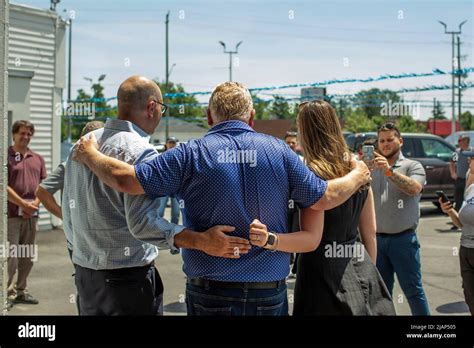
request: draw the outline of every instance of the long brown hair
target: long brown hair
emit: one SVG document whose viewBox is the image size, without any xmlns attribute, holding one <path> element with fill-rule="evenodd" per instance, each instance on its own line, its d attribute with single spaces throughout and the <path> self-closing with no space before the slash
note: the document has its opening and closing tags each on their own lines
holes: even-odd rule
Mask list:
<svg viewBox="0 0 474 348">
<path fill-rule="evenodd" d="M 313 101 L 300 104 L 297 122 L 305 159 L 308 166 L 318 175 L 323 179 L 328 180 L 344 176 L 351 171 L 351 154 L 344 139 L 338 118 L 335 109 L 328 102 L 320 100 Z"/>
</svg>

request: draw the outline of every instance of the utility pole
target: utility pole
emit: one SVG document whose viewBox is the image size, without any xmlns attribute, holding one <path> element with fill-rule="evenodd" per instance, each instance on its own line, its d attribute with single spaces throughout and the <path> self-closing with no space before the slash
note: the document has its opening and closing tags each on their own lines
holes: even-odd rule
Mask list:
<svg viewBox="0 0 474 348">
<path fill-rule="evenodd" d="M 461 103 L 462 98 L 461 77 L 462 79 L 461 72 L 461 61 L 460 40 L 460 35 L 458 35 L 457 38 L 457 65 L 458 73 L 457 78 L 458 76 L 458 113 L 459 121 L 461 121 L 462 109 L 462 101 Z"/>
<path fill-rule="evenodd" d="M 168 11 L 166 15 L 165 26 L 166 24 L 166 46 L 165 50 L 166 58 L 165 62 L 166 62 L 165 67 L 166 71 L 165 78 L 165 87 L 166 93 L 168 93 L 169 87 L 169 45 L 168 47 L 169 32 L 168 27 L 169 29 L 169 16 L 170 12 Z M 169 137 L 169 113 L 170 111 L 168 107 L 166 111 L 165 122 L 165 142 Z"/>
<path fill-rule="evenodd" d="M 71 90 L 72 68 L 72 21 L 73 21 L 71 16 L 70 15 L 69 22 L 69 32 L 68 53 L 68 90 L 67 103 L 69 104 L 71 101 Z M 68 142 L 71 143 L 72 139 L 71 140 L 72 134 L 72 117 L 68 115 Z"/>
<path fill-rule="evenodd" d="M 223 46 L 224 52 L 225 54 L 229 54 L 229 81 L 232 81 L 232 55 L 234 54 L 238 54 L 238 47 L 242 44 L 243 40 L 238 43 L 237 44 L 234 51 L 227 51 L 226 49 L 226 45 L 223 41 L 219 41 L 219 43 Z"/>
<path fill-rule="evenodd" d="M 466 20 L 459 24 L 459 30 L 457 31 L 449 31 L 447 30 L 447 26 L 444 22 L 440 21 L 438 21 L 445 29 L 445 34 L 450 34 L 452 37 L 452 122 L 451 133 L 454 133 L 456 131 L 456 127 L 455 104 L 455 61 L 456 63 L 455 54 L 455 35 L 457 35 L 461 34 L 462 26 L 468 21 Z M 459 65 L 458 68 L 459 70 Z"/>
</svg>

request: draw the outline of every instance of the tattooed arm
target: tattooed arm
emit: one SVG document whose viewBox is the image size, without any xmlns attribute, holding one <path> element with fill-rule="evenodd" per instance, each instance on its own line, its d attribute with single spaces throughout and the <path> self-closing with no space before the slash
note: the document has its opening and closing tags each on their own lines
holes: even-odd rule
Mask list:
<svg viewBox="0 0 474 348">
<path fill-rule="evenodd" d="M 385 175 L 389 174 L 389 180 L 401 191 L 406 194 L 410 196 L 415 196 L 421 193 L 424 183 L 426 179 L 426 175 L 424 169 L 420 163 L 415 161 L 413 163 L 406 175 L 401 174 L 393 171 L 390 174 L 390 165 L 385 157 L 375 152 L 375 159 L 374 161 L 375 167 L 383 171 Z"/>
<path fill-rule="evenodd" d="M 423 186 L 416 180 L 402 174 L 395 172 L 393 172 L 393 173 L 389 178 L 390 181 L 395 184 L 396 187 L 401 191 L 406 194 L 411 196 L 415 196 L 421 193 Z"/>
</svg>

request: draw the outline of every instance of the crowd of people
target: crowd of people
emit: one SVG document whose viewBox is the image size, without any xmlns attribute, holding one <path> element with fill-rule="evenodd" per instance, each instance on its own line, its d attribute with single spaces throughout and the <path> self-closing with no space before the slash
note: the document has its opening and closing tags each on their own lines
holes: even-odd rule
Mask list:
<svg viewBox="0 0 474 348">
<path fill-rule="evenodd" d="M 392 298 L 395 273 L 414 315 L 430 315 L 430 309 L 422 285 L 420 247 L 416 232 L 419 224 L 419 199 L 427 178 L 420 162 L 403 157 L 403 137 L 396 125 L 388 122 L 378 129 L 375 157 L 370 167 L 349 152 L 334 108 L 327 101 L 317 100 L 299 104 L 296 132 L 287 132 L 284 141 L 253 130 L 255 112 L 249 91 L 240 83 L 226 82 L 217 86 L 210 97 L 207 118 L 210 129 L 204 137 L 177 145 L 177 138 L 167 139 L 166 151 L 160 155 L 149 141 L 166 108 L 160 89 L 153 81 L 141 76 L 131 76 L 118 89 L 118 117 L 103 124 L 95 122 L 88 124 L 65 162 L 47 177 L 43 158 L 27 148 L 35 127 L 27 121 L 17 121 L 13 127 L 13 145 L 9 150 L 9 183 L 8 190 L 9 242 L 19 244 L 34 243 L 39 202 L 63 221 L 68 248 L 75 271 L 79 315 L 159 315 L 163 313 L 163 283 L 160 276 L 158 249 L 169 248 L 172 254 L 181 254 L 186 282 L 186 305 L 188 315 L 261 315 L 284 316 L 289 314 L 286 278 L 296 276 L 293 315 L 396 315 Z M 473 313 L 473 265 L 474 231 L 471 211 L 474 199 L 472 180 L 467 176 L 464 204 L 457 213 L 448 202 L 441 207 L 463 231 L 461 245 L 461 269 L 466 299 Z M 9 258 L 9 305 L 39 302 L 27 291 L 26 280 L 33 264 L 26 259 Z M 171 222 L 163 218 L 167 200 L 171 200 Z M 61 206 L 52 196 L 62 190 Z M 183 216 L 183 224 L 179 225 L 179 208 Z"/>
</svg>

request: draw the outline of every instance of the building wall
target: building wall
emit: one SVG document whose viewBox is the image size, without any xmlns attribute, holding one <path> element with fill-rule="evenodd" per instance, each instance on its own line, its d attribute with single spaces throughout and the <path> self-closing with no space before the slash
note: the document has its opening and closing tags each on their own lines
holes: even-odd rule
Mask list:
<svg viewBox="0 0 474 348">
<path fill-rule="evenodd" d="M 9 4 L 8 0 L 0 0 L 0 113 L 2 120 L 0 123 L 0 159 L 2 167 L 0 171 L 0 245 L 4 246 L 7 242 L 7 192 L 6 188 L 7 182 L 7 169 L 6 165 L 7 149 L 7 134 L 8 130 L 6 129 L 8 112 L 7 108 L 8 94 L 7 68 L 8 44 L 8 32 Z M 0 314 L 6 314 L 5 306 L 7 281 L 7 256 L 4 252 L 0 257 Z"/>
<path fill-rule="evenodd" d="M 8 66 L 12 70 L 27 72 L 34 72 L 30 82 L 29 105 L 29 114 L 12 113 L 12 121 L 20 119 L 29 119 L 35 126 L 35 134 L 30 145 L 31 149 L 44 157 L 48 173 L 60 163 L 60 139 L 61 115 L 55 111 L 62 101 L 62 91 L 65 86 L 65 35 L 66 23 L 53 12 L 48 10 L 38 9 L 22 5 L 10 4 L 10 20 Z M 40 228 L 45 229 L 51 227 L 51 215 L 42 209 L 40 213 Z"/>
</svg>

